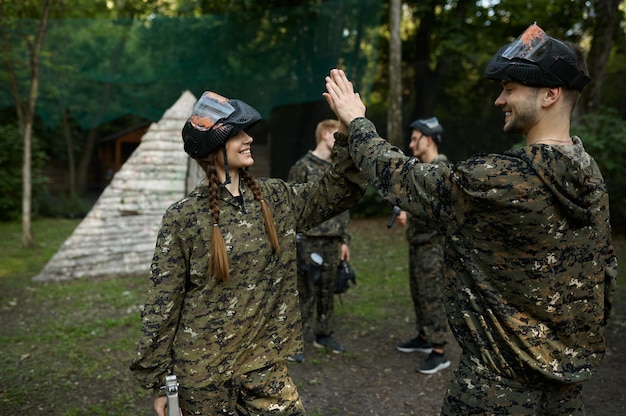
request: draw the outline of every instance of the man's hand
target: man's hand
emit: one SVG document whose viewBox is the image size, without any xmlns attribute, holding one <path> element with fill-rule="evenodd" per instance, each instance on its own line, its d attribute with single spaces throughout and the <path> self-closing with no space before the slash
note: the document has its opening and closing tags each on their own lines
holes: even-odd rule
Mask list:
<svg viewBox="0 0 626 416">
<path fill-rule="evenodd" d="M 407 215 L 406 211 L 402 210 L 396 218 L 395 221 L 399 223 L 400 225 L 405 226 L 406 226 L 407 222 Z"/>
<path fill-rule="evenodd" d="M 356 118 L 365 116 L 365 106 L 360 98 L 359 94 L 354 92 L 353 85 L 347 78 L 343 70 L 335 69 L 331 69 L 329 76 L 325 77 L 327 93 L 322 93 L 330 107 L 342 124 L 348 126 L 351 121 Z"/>
<path fill-rule="evenodd" d="M 350 261 L 350 252 L 348 244 L 342 243 L 341 248 L 341 260 Z"/>
</svg>

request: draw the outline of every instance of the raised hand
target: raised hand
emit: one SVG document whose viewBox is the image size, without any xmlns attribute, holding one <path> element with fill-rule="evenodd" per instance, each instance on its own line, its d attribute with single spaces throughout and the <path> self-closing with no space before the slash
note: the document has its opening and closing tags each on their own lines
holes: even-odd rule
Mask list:
<svg viewBox="0 0 626 416">
<path fill-rule="evenodd" d="M 331 109 L 342 123 L 346 126 L 355 118 L 365 116 L 366 108 L 361 99 L 359 94 L 354 92 L 353 84 L 347 78 L 343 70 L 335 69 L 331 69 L 329 76 L 325 77 L 327 93 L 322 93 Z"/>
</svg>

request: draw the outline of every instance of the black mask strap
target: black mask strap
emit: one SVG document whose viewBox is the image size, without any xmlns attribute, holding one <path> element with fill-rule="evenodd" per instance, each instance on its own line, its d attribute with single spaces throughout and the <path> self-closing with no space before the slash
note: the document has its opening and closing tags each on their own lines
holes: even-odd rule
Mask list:
<svg viewBox="0 0 626 416">
<path fill-rule="evenodd" d="M 568 86 L 577 90 L 582 91 L 586 84 L 590 82 L 590 78 L 570 64 L 561 59 L 557 59 L 550 67 L 550 71 L 556 75 L 561 79 L 566 82 Z"/>
<path fill-rule="evenodd" d="M 224 144 L 224 146 L 222 147 L 223 151 L 224 166 L 225 174 L 225 180 L 220 186 L 224 187 L 229 184 L 231 183 L 231 178 L 229 174 L 228 162 L 227 157 L 227 152 Z"/>
</svg>

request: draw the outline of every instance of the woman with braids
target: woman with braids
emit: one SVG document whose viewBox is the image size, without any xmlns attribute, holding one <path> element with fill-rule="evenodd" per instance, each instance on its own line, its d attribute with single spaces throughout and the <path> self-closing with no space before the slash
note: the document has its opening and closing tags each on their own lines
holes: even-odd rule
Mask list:
<svg viewBox="0 0 626 416">
<path fill-rule="evenodd" d="M 179 385 L 179 401 L 183 415 L 305 415 L 304 409 L 296 387 L 287 372 L 286 358 L 304 352 L 296 277 L 296 232 L 304 231 L 350 208 L 362 196 L 365 183 L 349 157 L 346 134 L 338 133 L 333 158 L 334 164 L 319 181 L 301 184 L 288 183 L 279 179 L 255 179 L 245 170 L 254 163 L 251 152 L 252 139 L 246 131 L 261 118 L 257 111 L 242 101 L 228 99 L 207 90 L 198 101 L 182 132 L 185 151 L 196 160 L 206 173 L 206 179 L 186 197 L 170 206 L 164 215 L 156 243 L 142 322 L 141 336 L 131 370 L 144 387 L 153 389 L 156 395 L 154 407 L 159 416 L 165 416 L 166 398 L 162 389 L 167 375 L 175 374 Z"/>
</svg>

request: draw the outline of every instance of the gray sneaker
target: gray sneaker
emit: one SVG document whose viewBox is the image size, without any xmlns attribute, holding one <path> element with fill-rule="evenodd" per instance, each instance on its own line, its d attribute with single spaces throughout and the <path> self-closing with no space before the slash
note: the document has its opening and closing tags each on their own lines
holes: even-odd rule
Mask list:
<svg viewBox="0 0 626 416">
<path fill-rule="evenodd" d="M 423 374 L 433 374 L 439 371 L 447 368 L 452 364 L 445 354 L 445 352 L 442 354 L 435 352 L 431 352 L 423 363 L 418 367 L 417 371 Z"/>
<path fill-rule="evenodd" d="M 301 354 L 296 354 L 292 356 L 287 357 L 287 360 L 292 362 L 301 363 L 305 361 L 305 357 L 304 353 L 299 353 Z"/>
<path fill-rule="evenodd" d="M 318 336 L 312 344 L 317 348 L 321 348 L 325 349 L 330 350 L 335 353 L 341 353 L 345 352 L 345 347 L 330 336 Z"/>
</svg>

